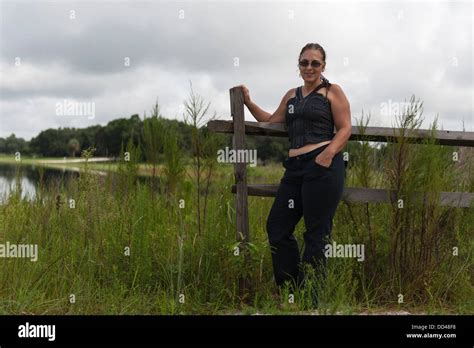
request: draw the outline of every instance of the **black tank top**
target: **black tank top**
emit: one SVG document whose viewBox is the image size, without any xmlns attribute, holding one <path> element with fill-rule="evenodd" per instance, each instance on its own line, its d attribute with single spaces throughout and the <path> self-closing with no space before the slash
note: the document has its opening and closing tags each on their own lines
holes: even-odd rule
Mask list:
<svg viewBox="0 0 474 348">
<path fill-rule="evenodd" d="M 329 81 L 321 75 L 322 83 L 318 86 L 309 94 L 303 98 L 301 90 L 301 86 L 297 88 L 295 97 L 289 99 L 287 103 L 286 116 L 285 122 L 288 130 L 289 139 L 291 148 L 299 148 L 309 143 L 318 143 L 333 139 L 334 135 L 334 122 L 330 102 L 327 98 L 327 91 L 331 85 Z M 326 86 L 326 96 L 316 92 Z"/>
</svg>

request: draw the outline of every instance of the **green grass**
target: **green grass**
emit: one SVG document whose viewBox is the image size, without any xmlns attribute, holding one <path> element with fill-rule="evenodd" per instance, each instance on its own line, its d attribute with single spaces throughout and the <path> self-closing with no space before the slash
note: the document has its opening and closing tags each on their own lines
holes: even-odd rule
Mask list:
<svg viewBox="0 0 474 348">
<path fill-rule="evenodd" d="M 270 251 L 266 233 L 266 221 L 274 198 L 248 197 L 250 239 L 249 262 L 245 265 L 242 253 L 236 256 L 235 196 L 230 192 L 235 179 L 232 165 L 216 164 L 212 172 L 212 180 L 206 202 L 205 176 L 199 176 L 202 189 L 198 192 L 194 168 L 188 164 L 181 172 L 180 153 L 170 140 L 157 173 L 160 185 L 136 180 L 138 174 L 151 171 L 142 164 L 121 161 L 116 164 L 85 163 L 79 177 L 67 182 L 39 183 L 36 201 L 22 200 L 20 190 L 12 190 L 5 204 L 0 205 L 0 242 L 38 244 L 39 257 L 37 262 L 12 258 L 0 259 L 0 314 L 264 314 L 296 314 L 313 312 L 310 301 L 311 287 L 294 293 L 294 303 L 290 303 L 288 287 L 279 292 L 274 283 Z M 366 142 L 351 154 L 345 183 L 347 187 L 373 187 L 396 189 L 400 201 L 390 204 L 341 202 L 334 217 L 331 237 L 339 244 L 362 244 L 366 247 L 364 263 L 351 258 L 328 258 L 328 272 L 324 282 L 315 274 L 307 283 L 320 292 L 319 314 L 383 313 L 389 311 L 435 314 L 474 314 L 473 260 L 474 242 L 474 206 L 463 208 L 440 207 L 437 196 L 441 191 L 474 192 L 474 155 L 466 152 L 459 162 L 453 162 L 451 154 L 459 148 L 435 145 L 432 137 L 422 144 L 413 145 L 400 136 L 396 142 L 388 146 L 380 163 L 376 163 L 373 149 Z M 248 167 L 247 183 L 278 183 L 284 170 L 280 162 L 264 166 Z M 238 278 L 244 275 L 250 280 L 251 289 L 241 297 L 238 290 Z M 305 226 L 302 218 L 294 232 L 301 248 Z M 405 128 L 414 127 L 413 113 L 409 113 L 403 123 Z M 107 177 L 90 174 L 93 169 L 109 170 Z M 17 164 L 11 156 L 0 156 L 0 162 Z M 37 164 L 38 159 L 23 158 L 22 164 Z M 129 143 L 131 158 L 141 157 Z M 209 149 L 208 164 L 216 153 Z M 431 192 L 424 201 L 420 192 Z M 69 206 L 69 199 L 75 199 L 75 208 Z M 72 294 L 76 302 L 69 302 Z"/>
<path fill-rule="evenodd" d="M 63 158 L 53 157 L 41 157 L 22 156 L 20 161 L 24 163 L 22 164 L 38 164 L 41 162 L 39 161 L 48 160 L 56 160 L 61 159 Z M 0 163 L 17 164 L 18 162 L 13 154 L 0 154 Z"/>
<path fill-rule="evenodd" d="M 63 157 L 34 157 L 22 156 L 20 161 L 15 161 L 14 155 L 0 154 L 0 164 L 18 165 L 19 164 L 29 166 L 33 165 L 51 169 L 66 170 L 74 170 L 75 168 L 79 168 L 79 170 L 84 170 L 86 166 L 84 162 L 76 163 L 44 163 L 44 161 L 59 161 L 63 160 Z M 115 162 L 91 162 L 86 164 L 91 171 L 92 170 L 110 172 L 117 172 L 119 164 Z M 138 163 L 138 175 L 147 177 L 148 176 L 152 176 L 152 166 L 147 163 Z M 163 164 L 157 164 L 157 174 L 159 175 L 163 169 Z M 191 160 L 187 159 L 188 163 Z M 67 158 L 68 160 L 72 158 Z"/>
<path fill-rule="evenodd" d="M 212 314 L 245 313 L 288 314 L 307 313 L 311 311 L 304 293 L 295 293 L 296 303 L 288 303 L 288 292 L 279 295 L 272 278 L 272 267 L 265 229 L 265 221 L 272 203 L 273 198 L 249 197 L 249 214 L 252 248 L 251 263 L 244 268 L 242 257 L 233 255 L 235 240 L 234 195 L 229 191 L 234 179 L 231 165 L 218 166 L 208 205 L 208 214 L 201 234 L 197 234 L 195 201 L 197 197 L 191 181 L 183 177 L 175 198 L 169 201 L 160 193 L 153 194 L 147 184 L 129 184 L 124 178 L 130 177 L 130 173 L 109 175 L 106 179 L 84 173 L 69 185 L 48 187 L 34 202 L 26 202 L 13 193 L 7 204 L 0 206 L 0 241 L 35 243 L 39 244 L 39 260 L 35 263 L 25 259 L 0 259 L 0 314 Z M 458 234 L 461 256 L 447 261 L 444 267 L 430 271 L 426 286 L 416 289 L 406 288 L 404 304 L 397 304 L 398 289 L 387 271 L 389 252 L 387 235 L 390 228 L 391 206 L 369 204 L 370 220 L 377 246 L 377 258 L 368 260 L 364 266 L 352 259 L 330 259 L 327 286 L 323 289 L 320 312 L 324 314 L 342 313 L 349 314 L 368 311 L 402 310 L 433 313 L 473 313 L 473 289 L 468 270 L 472 270 L 472 261 L 464 254 L 472 243 L 473 209 L 460 211 L 454 227 Z M 341 203 L 334 220 L 333 236 L 338 243 L 367 242 L 365 205 L 347 206 Z M 249 182 L 277 183 L 283 172 L 281 163 L 249 169 Z M 254 291 L 247 301 L 242 302 L 237 292 L 237 278 L 244 272 L 250 276 Z M 301 220 L 294 234 L 301 242 L 305 224 Z M 75 198 L 76 206 L 72 210 L 66 203 L 67 198 Z M 185 209 L 178 208 L 179 199 L 185 199 Z M 55 196 L 60 195 L 63 205 L 57 206 Z M 131 248 L 130 256 L 123 255 L 126 246 Z M 71 293 L 75 295 L 75 303 L 69 303 Z M 184 295 L 184 303 L 179 303 L 180 295 Z M 348 184 L 357 179 L 351 175 Z"/>
</svg>

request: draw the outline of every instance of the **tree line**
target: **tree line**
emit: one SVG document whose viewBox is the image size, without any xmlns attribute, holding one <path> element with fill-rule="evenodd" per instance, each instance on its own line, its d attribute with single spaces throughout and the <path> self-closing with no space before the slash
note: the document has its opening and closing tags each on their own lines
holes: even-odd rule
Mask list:
<svg viewBox="0 0 474 348">
<path fill-rule="evenodd" d="M 4 138 L 0 138 L 0 153 L 7 154 L 12 154 L 19 152 L 23 155 L 42 157 L 79 157 L 83 149 L 95 148 L 94 156 L 116 157 L 120 155 L 122 148 L 126 146 L 130 140 L 136 146 L 143 146 L 147 140 L 143 125 L 152 119 L 151 117 L 142 119 L 137 113 L 127 118 L 112 119 L 106 126 L 96 125 L 83 128 L 52 128 L 44 130 L 29 141 L 17 137 L 13 134 Z M 257 148 L 259 160 L 282 160 L 285 156 L 285 152 L 288 147 L 288 140 L 283 138 L 261 137 L 247 137 L 246 141 L 247 147 L 252 149 Z M 183 156 L 192 156 L 192 138 L 193 126 L 181 121 L 157 117 L 157 120 L 164 129 L 174 129 L 179 148 Z M 232 147 L 232 138 L 230 134 L 213 134 L 217 139 L 218 144 L 223 148 L 227 146 Z M 141 155 L 143 161 L 147 161 L 147 152 L 143 151 Z M 204 126 L 199 128 L 199 132 L 208 133 L 208 129 Z M 157 148 L 158 153 L 163 153 L 163 148 Z"/>
<path fill-rule="evenodd" d="M 127 118 L 112 119 L 106 126 L 96 125 L 84 128 L 67 128 L 49 129 L 42 131 L 28 142 L 22 138 L 17 138 L 14 133 L 5 138 L 0 138 L 0 153 L 7 154 L 13 154 L 19 152 L 23 155 L 39 157 L 75 157 L 80 156 L 82 151 L 91 148 L 95 148 L 94 156 L 119 157 L 122 151 L 130 141 L 135 146 L 143 148 L 145 143 L 150 143 L 151 139 L 147 137 L 146 128 L 146 122 L 157 122 L 161 128 L 170 132 L 176 137 L 178 148 L 182 156 L 192 157 L 192 135 L 196 127 L 188 123 L 177 120 L 167 119 L 158 114 L 142 119 L 137 113 Z M 246 145 L 247 149 L 257 149 L 258 159 L 262 161 L 282 161 L 286 158 L 289 145 L 288 138 L 255 136 L 246 136 Z M 219 148 L 232 147 L 232 134 L 212 134 Z M 344 150 L 355 156 L 362 145 L 358 142 L 349 142 Z M 142 151 L 140 155 L 140 161 L 150 161 L 153 154 L 148 151 Z M 162 142 L 159 138 L 156 144 L 160 144 L 156 149 L 156 156 L 162 156 L 164 152 Z M 206 127 L 202 126 L 197 130 L 206 136 L 210 136 Z M 384 150 L 382 146 L 382 153 L 374 149 L 378 156 L 383 155 Z"/>
</svg>

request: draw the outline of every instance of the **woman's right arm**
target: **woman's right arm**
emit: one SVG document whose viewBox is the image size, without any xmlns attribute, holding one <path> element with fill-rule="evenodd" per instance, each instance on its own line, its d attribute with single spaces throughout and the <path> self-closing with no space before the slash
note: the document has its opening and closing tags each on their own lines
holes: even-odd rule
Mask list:
<svg viewBox="0 0 474 348">
<path fill-rule="evenodd" d="M 283 123 L 285 122 L 286 103 L 290 94 L 291 94 L 292 90 L 289 90 L 282 99 L 282 100 L 278 108 L 273 115 L 263 110 L 256 104 L 250 99 L 249 92 L 248 88 L 243 85 L 237 86 L 243 88 L 244 102 L 248 109 L 258 122 Z"/>
</svg>

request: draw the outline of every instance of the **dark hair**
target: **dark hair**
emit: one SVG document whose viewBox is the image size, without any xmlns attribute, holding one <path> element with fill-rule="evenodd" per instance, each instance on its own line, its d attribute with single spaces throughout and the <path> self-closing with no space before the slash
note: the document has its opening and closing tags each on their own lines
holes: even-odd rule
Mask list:
<svg viewBox="0 0 474 348">
<path fill-rule="evenodd" d="M 301 60 L 301 56 L 306 50 L 311 49 L 319 50 L 322 55 L 324 64 L 326 63 L 326 54 L 324 48 L 320 45 L 316 43 L 307 43 L 302 49 L 299 56 L 298 61 L 298 63 L 300 58 Z"/>
</svg>

